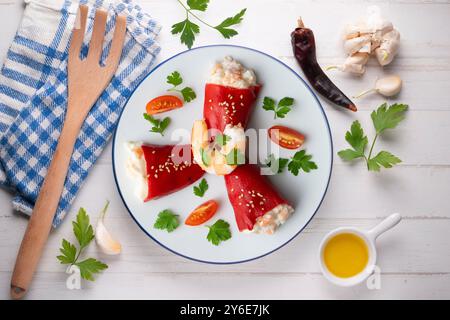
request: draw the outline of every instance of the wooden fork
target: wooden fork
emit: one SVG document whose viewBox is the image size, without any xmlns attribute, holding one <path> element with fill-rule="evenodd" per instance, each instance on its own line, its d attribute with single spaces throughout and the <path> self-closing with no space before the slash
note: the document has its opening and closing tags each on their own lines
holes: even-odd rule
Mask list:
<svg viewBox="0 0 450 320">
<path fill-rule="evenodd" d="M 102 52 L 107 16 L 107 12 L 100 10 L 96 11 L 92 36 L 87 57 L 83 60 L 79 59 L 84 36 L 88 11 L 88 7 L 81 5 L 79 10 L 69 50 L 68 65 L 68 105 L 64 123 L 55 152 L 34 207 L 34 209 L 20 247 L 12 277 L 10 294 L 12 298 L 17 299 L 21 298 L 26 294 L 50 232 L 53 219 L 60 199 L 74 146 L 82 125 L 88 113 L 95 102 L 106 87 L 117 69 L 123 46 L 126 28 L 126 18 L 119 15 L 116 19 L 116 24 L 109 54 L 103 67 L 99 63 Z"/>
</svg>

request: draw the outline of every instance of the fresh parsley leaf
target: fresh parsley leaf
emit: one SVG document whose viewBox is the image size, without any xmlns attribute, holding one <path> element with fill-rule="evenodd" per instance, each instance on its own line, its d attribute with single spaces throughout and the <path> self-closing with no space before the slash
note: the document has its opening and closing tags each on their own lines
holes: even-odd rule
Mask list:
<svg viewBox="0 0 450 320">
<path fill-rule="evenodd" d="M 279 107 L 289 107 L 293 105 L 294 101 L 294 99 L 290 97 L 285 97 L 281 99 L 278 104 Z"/>
<path fill-rule="evenodd" d="M 275 118 L 285 118 L 286 114 L 292 109 L 288 107 L 280 107 L 282 108 L 278 108 L 275 114 L 276 114 Z"/>
<path fill-rule="evenodd" d="M 157 229 L 163 230 L 167 230 L 167 232 L 172 232 L 180 225 L 178 215 L 174 214 L 171 210 L 165 209 L 159 213 L 157 219 L 154 224 L 154 228 Z"/>
<path fill-rule="evenodd" d="M 107 265 L 93 258 L 89 258 L 83 261 L 78 261 L 83 251 L 89 244 L 93 240 L 94 236 L 93 228 L 89 221 L 89 217 L 84 209 L 80 208 L 75 221 L 72 222 L 73 226 L 73 231 L 79 244 L 79 250 L 76 246 L 65 239 L 62 240 L 61 248 L 59 250 L 61 254 L 56 257 L 60 262 L 62 264 L 76 265 L 80 270 L 80 274 L 83 279 L 94 281 L 93 274 L 97 273 L 107 268 Z M 106 211 L 107 204 L 104 209 Z"/>
<path fill-rule="evenodd" d="M 187 18 L 187 19 L 181 22 L 172 25 L 172 31 L 171 29 L 172 34 L 176 34 L 181 33 L 181 37 L 180 38 L 182 43 L 186 45 L 189 49 L 191 49 L 195 40 L 195 34 L 197 34 L 201 31 L 198 25 L 192 22 Z"/>
<path fill-rule="evenodd" d="M 75 265 L 79 267 L 80 271 L 80 274 L 83 279 L 91 281 L 94 281 L 93 274 L 99 273 L 99 272 L 108 268 L 108 266 L 100 261 L 97 260 L 93 258 L 89 258 L 79 262 L 75 263 Z"/>
<path fill-rule="evenodd" d="M 203 178 L 200 183 L 198 187 L 196 186 L 194 186 L 193 191 L 194 189 L 194 193 L 196 196 L 203 197 L 205 193 L 208 189 L 208 184 L 205 178 Z"/>
<path fill-rule="evenodd" d="M 368 160 L 368 170 L 371 171 L 380 171 L 380 166 L 382 166 L 385 168 L 392 168 L 392 166 L 397 164 L 401 162 L 401 160 L 392 154 L 386 151 L 380 151 L 376 156 Z"/>
<path fill-rule="evenodd" d="M 160 131 L 157 132 L 161 132 L 161 135 L 163 131 L 167 128 L 170 123 L 170 121 L 171 121 L 169 117 L 165 117 L 160 123 Z"/>
<path fill-rule="evenodd" d="M 188 0 L 187 3 L 187 4 L 191 10 L 206 11 L 209 1 L 210 0 Z"/>
<path fill-rule="evenodd" d="M 179 85 L 183 82 L 183 80 L 179 72 L 178 71 L 174 71 L 168 76 L 167 77 L 167 83 L 172 85 L 175 87 Z"/>
<path fill-rule="evenodd" d="M 408 106 L 404 104 L 394 104 L 389 106 L 385 103 L 371 113 L 371 118 L 376 131 L 376 133 L 371 145 L 369 153 L 366 157 L 365 151 L 368 144 L 368 139 L 358 121 L 354 121 L 349 131 L 346 132 L 345 138 L 346 140 L 352 148 L 339 151 L 338 154 L 343 160 L 350 161 L 359 158 L 364 158 L 367 164 L 368 171 L 380 171 L 380 167 L 391 168 L 402 161 L 399 158 L 386 151 L 379 152 L 376 156 L 372 157 L 372 154 L 375 143 L 382 132 L 383 132 L 387 129 L 394 129 L 405 117 L 405 111 L 407 110 Z"/>
<path fill-rule="evenodd" d="M 235 148 L 233 150 L 228 153 L 225 157 L 226 159 L 226 163 L 229 165 L 237 165 L 244 164 L 245 162 L 245 156 L 239 149 Z"/>
<path fill-rule="evenodd" d="M 220 146 L 222 147 L 226 145 L 231 139 L 231 137 L 227 135 L 223 134 L 218 134 L 215 138 L 215 142 Z"/>
<path fill-rule="evenodd" d="M 263 109 L 267 111 L 274 111 L 274 118 L 285 118 L 285 117 L 291 110 L 291 108 L 294 103 L 294 99 L 290 97 L 285 97 L 283 98 L 276 104 L 275 100 L 269 97 L 265 97 L 263 101 Z"/>
<path fill-rule="evenodd" d="M 202 161 L 205 166 L 209 166 L 211 160 L 209 155 L 205 149 L 201 148 L 200 151 Z"/>
<path fill-rule="evenodd" d="M 196 98 L 196 94 L 193 90 L 193 89 L 189 87 L 185 87 L 180 91 L 183 97 L 184 101 L 189 102 L 190 102 Z"/>
<path fill-rule="evenodd" d="M 241 11 L 232 17 L 227 18 L 218 25 L 214 27 L 217 30 L 221 33 L 224 38 L 228 39 L 238 34 L 239 33 L 235 30 L 228 27 L 238 24 L 241 22 L 246 11 L 246 9 L 242 9 Z"/>
<path fill-rule="evenodd" d="M 365 156 L 364 152 L 366 147 L 368 143 L 368 139 L 363 130 L 358 120 L 356 120 L 352 123 L 350 131 L 347 131 L 345 138 L 350 145 L 354 149 L 346 149 L 338 152 L 338 155 L 344 160 L 349 161 L 354 159 L 363 157 Z"/>
<path fill-rule="evenodd" d="M 207 240 L 216 246 L 220 244 L 220 242 L 225 241 L 231 238 L 231 234 L 230 227 L 229 223 L 221 219 L 215 222 L 212 226 L 206 226 L 210 229 L 207 236 Z"/>
<path fill-rule="evenodd" d="M 285 158 L 277 158 L 272 154 L 271 153 L 266 161 L 266 164 L 271 170 L 274 174 L 279 174 L 283 172 L 287 165 L 289 161 L 289 159 Z"/>
<path fill-rule="evenodd" d="M 264 97 L 263 102 L 263 109 L 267 111 L 275 111 L 276 106 L 275 104 L 275 100 L 269 97 Z"/>
<path fill-rule="evenodd" d="M 305 150 L 302 150 L 295 153 L 288 165 L 288 169 L 293 175 L 297 176 L 300 170 L 302 170 L 307 173 L 318 168 L 315 162 L 311 161 L 312 157 L 312 155 L 308 155 Z"/>
<path fill-rule="evenodd" d="M 160 133 L 163 137 L 165 129 L 168 127 L 171 121 L 172 120 L 168 117 L 166 117 L 162 120 L 157 119 L 150 115 L 146 113 L 143 114 L 144 119 L 148 121 L 152 124 L 152 129 L 151 127 L 150 132 Z"/>
<path fill-rule="evenodd" d="M 235 29 L 229 28 L 242 22 L 246 9 L 244 9 L 235 15 L 224 20 L 219 24 L 215 26 L 203 20 L 192 11 L 200 11 L 204 12 L 208 9 L 209 0 L 187 0 L 186 5 L 180 0 L 177 2 L 182 6 L 186 13 L 186 19 L 180 22 L 173 24 L 171 32 L 174 35 L 181 34 L 180 38 L 181 42 L 191 49 L 195 40 L 195 36 L 200 33 L 200 27 L 191 21 L 189 17 L 193 17 L 207 27 L 217 30 L 225 38 L 230 38 L 238 34 L 238 33 Z"/>
<path fill-rule="evenodd" d="M 355 151 L 364 154 L 365 148 L 368 143 L 367 135 L 365 137 L 364 132 L 358 120 L 357 120 L 352 123 L 350 131 L 347 132 L 345 138 L 348 143 L 352 146 Z"/>
<path fill-rule="evenodd" d="M 80 208 L 75 221 L 72 222 L 73 227 L 73 231 L 77 239 L 81 249 L 87 246 L 94 238 L 94 232 L 92 227 L 90 224 L 89 217 L 86 212 L 84 208 Z"/>
<path fill-rule="evenodd" d="M 172 28 L 171 33 L 175 35 L 176 34 L 180 33 L 184 30 L 186 21 L 185 19 L 184 21 L 182 21 L 173 25 L 172 24 Z"/>
<path fill-rule="evenodd" d="M 62 264 L 72 264 L 75 262 L 77 250 L 75 246 L 65 239 L 63 239 L 62 242 L 62 247 L 59 249 L 62 254 L 62 255 L 57 256 L 57 259 L 61 261 L 59 262 Z"/>
<path fill-rule="evenodd" d="M 409 106 L 405 104 L 394 104 L 388 107 L 386 103 L 385 103 L 371 113 L 371 117 L 375 128 L 378 135 L 387 129 L 392 129 L 396 127 L 405 117 L 405 112 Z"/>
<path fill-rule="evenodd" d="M 183 80 L 180 73 L 178 71 L 174 71 L 168 76 L 167 77 L 167 83 L 172 85 L 173 87 L 168 90 L 169 91 L 174 91 L 178 92 L 183 96 L 183 100 L 186 102 L 190 102 L 196 98 L 196 94 L 193 89 L 189 87 L 185 87 L 181 90 L 177 88 L 177 87 L 183 83 Z"/>
<path fill-rule="evenodd" d="M 362 154 L 353 150 L 354 149 L 345 149 L 340 151 L 339 150 L 338 154 L 341 158 L 342 159 L 346 161 L 350 161 L 359 158 L 364 157 L 364 154 Z"/>
<path fill-rule="evenodd" d="M 150 115 L 146 113 L 143 114 L 144 119 L 148 121 L 153 125 L 154 125 L 154 126 L 159 124 L 159 123 L 158 119 L 156 119 Z"/>
</svg>

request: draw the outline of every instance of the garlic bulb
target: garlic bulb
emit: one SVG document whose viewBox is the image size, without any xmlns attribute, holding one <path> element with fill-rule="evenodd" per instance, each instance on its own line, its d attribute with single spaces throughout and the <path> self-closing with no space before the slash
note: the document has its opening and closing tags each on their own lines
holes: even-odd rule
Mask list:
<svg viewBox="0 0 450 320">
<path fill-rule="evenodd" d="M 329 69 L 335 68 L 345 72 L 348 72 L 360 75 L 365 72 L 365 66 L 371 54 L 375 55 L 380 65 L 384 66 L 392 62 L 398 51 L 400 37 L 400 33 L 394 29 L 393 24 L 382 17 L 379 7 L 375 6 L 368 7 L 366 15 L 355 22 L 345 27 L 344 34 L 344 50 L 348 56 L 343 65 L 331 66 Z M 362 60 L 360 54 L 368 54 Z"/>
<path fill-rule="evenodd" d="M 389 97 L 397 95 L 401 90 L 402 86 L 402 81 L 400 77 L 396 75 L 391 75 L 379 79 L 376 81 L 375 86 L 374 88 L 364 91 L 353 98 L 358 98 L 372 92 L 376 92 L 386 97 Z"/>
<path fill-rule="evenodd" d="M 118 255 L 121 251 L 121 245 L 118 241 L 113 238 L 106 228 L 104 224 L 104 220 L 108 206 L 109 206 L 109 201 L 108 201 L 102 211 L 98 220 L 95 232 L 95 238 L 98 245 L 103 253 L 110 255 Z"/>
</svg>

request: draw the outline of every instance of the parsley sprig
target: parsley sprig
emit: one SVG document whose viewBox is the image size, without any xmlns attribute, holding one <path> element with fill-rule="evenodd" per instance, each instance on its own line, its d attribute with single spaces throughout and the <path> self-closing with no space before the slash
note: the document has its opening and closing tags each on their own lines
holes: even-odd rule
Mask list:
<svg viewBox="0 0 450 320">
<path fill-rule="evenodd" d="M 303 171 L 307 173 L 318 168 L 315 162 L 311 161 L 312 157 L 312 155 L 307 155 L 306 150 L 303 150 L 296 152 L 292 158 L 291 159 L 288 165 L 288 170 L 295 176 L 297 176 L 300 171 Z"/>
<path fill-rule="evenodd" d="M 210 229 L 207 235 L 207 240 L 213 244 L 214 245 L 219 246 L 220 242 L 225 241 L 231 238 L 231 234 L 230 227 L 229 223 L 221 219 L 218 219 L 213 225 L 209 226 L 206 226 Z"/>
<path fill-rule="evenodd" d="M 144 119 L 148 121 L 152 124 L 152 129 L 151 127 L 150 132 L 159 133 L 163 136 L 165 130 L 169 125 L 171 121 L 170 117 L 166 117 L 161 120 L 154 117 L 146 113 L 143 113 L 143 115 Z"/>
<path fill-rule="evenodd" d="M 203 178 L 200 183 L 199 186 L 194 186 L 193 189 L 195 195 L 201 197 L 203 197 L 206 191 L 208 190 L 209 186 L 205 178 Z"/>
<path fill-rule="evenodd" d="M 86 247 L 91 243 L 94 238 L 94 233 L 92 225 L 90 224 L 89 217 L 84 208 L 80 208 L 77 215 L 76 220 L 72 222 L 73 228 L 73 232 L 78 242 L 79 248 L 67 240 L 63 238 L 61 247 L 59 250 L 61 254 L 57 256 L 57 258 L 61 264 L 74 265 L 79 268 L 81 277 L 86 280 L 94 281 L 93 274 L 99 273 L 101 271 L 108 268 L 106 264 L 93 258 L 89 258 L 79 261 L 81 255 Z"/>
<path fill-rule="evenodd" d="M 186 15 L 185 20 L 174 24 L 171 31 L 172 35 L 180 34 L 181 43 L 185 44 L 190 49 L 192 48 L 196 35 L 200 33 L 200 27 L 189 19 L 190 15 L 200 22 L 209 27 L 218 31 L 224 38 L 228 39 L 238 34 L 236 30 L 229 27 L 239 24 L 242 20 L 247 9 L 243 9 L 235 15 L 224 20 L 219 24 L 215 26 L 206 22 L 195 13 L 196 11 L 205 12 L 210 1 L 208 0 L 187 0 L 185 5 L 181 0 L 177 0 L 180 5 L 185 9 Z"/>
<path fill-rule="evenodd" d="M 303 171 L 307 173 L 318 168 L 317 164 L 312 160 L 312 155 L 307 154 L 306 150 L 302 150 L 295 153 L 290 159 L 286 158 L 276 158 L 272 153 L 266 161 L 266 165 L 270 168 L 273 173 L 276 174 L 282 173 L 287 166 L 288 170 L 295 176 L 298 176 L 299 172 Z"/>
<path fill-rule="evenodd" d="M 183 83 L 183 79 L 178 71 L 174 71 L 168 76 L 167 77 L 167 83 L 172 85 L 173 87 L 167 90 L 170 91 L 174 91 L 179 93 L 182 95 L 185 102 L 189 102 L 193 101 L 196 97 L 196 94 L 192 88 L 188 87 L 187 86 L 179 90 L 179 86 Z"/>
<path fill-rule="evenodd" d="M 154 224 L 154 228 L 157 229 L 163 230 L 167 230 L 169 233 L 173 231 L 178 227 L 180 223 L 179 220 L 179 216 L 175 214 L 170 210 L 169 209 L 165 209 L 159 213 L 157 218 Z"/>
<path fill-rule="evenodd" d="M 271 170 L 274 174 L 278 174 L 282 173 L 288 164 L 289 160 L 290 159 L 284 158 L 277 158 L 272 154 L 270 154 L 265 163 Z"/>
<path fill-rule="evenodd" d="M 273 99 L 269 97 L 264 97 L 263 104 L 263 109 L 267 111 L 273 111 L 274 113 L 274 119 L 279 118 L 285 118 L 286 115 L 291 111 L 291 107 L 292 107 L 294 103 L 294 99 L 290 97 L 285 97 L 281 99 L 278 103 Z"/>
<path fill-rule="evenodd" d="M 385 103 L 371 113 L 371 117 L 376 133 L 371 145 L 368 156 L 366 153 L 366 148 L 368 144 L 368 139 L 358 120 L 355 120 L 352 124 L 350 130 L 346 132 L 345 138 L 346 140 L 352 148 L 339 151 L 338 154 L 343 160 L 350 161 L 361 158 L 365 159 L 369 171 L 380 171 L 380 167 L 391 168 L 402 161 L 399 158 L 387 151 L 380 151 L 377 155 L 372 156 L 375 143 L 380 135 L 386 130 L 395 128 L 405 117 L 405 111 L 407 110 L 408 106 L 404 104 L 393 104 L 388 107 L 386 103 Z"/>
</svg>

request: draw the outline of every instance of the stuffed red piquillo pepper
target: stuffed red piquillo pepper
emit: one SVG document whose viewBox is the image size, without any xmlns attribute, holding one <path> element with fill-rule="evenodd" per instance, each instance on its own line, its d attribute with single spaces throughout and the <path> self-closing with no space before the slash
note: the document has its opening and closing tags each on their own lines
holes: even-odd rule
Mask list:
<svg viewBox="0 0 450 320">
<path fill-rule="evenodd" d="M 245 68 L 242 64 L 230 57 L 225 57 L 220 63 L 216 63 L 212 71 L 208 82 L 205 88 L 204 113 L 204 118 L 209 129 L 213 128 L 223 132 L 227 125 L 236 126 L 241 125 L 245 130 L 261 87 L 256 81 L 255 73 L 250 69 Z"/>
<path fill-rule="evenodd" d="M 136 180 L 136 195 L 145 202 L 155 198 L 166 195 L 181 189 L 191 184 L 203 176 L 204 172 L 199 166 L 191 161 L 192 157 L 190 145 L 145 145 L 141 143 L 134 143 L 131 142 L 127 144 L 130 151 L 130 155 L 126 164 L 128 173 Z"/>
<path fill-rule="evenodd" d="M 229 199 L 233 207 L 237 224 L 240 231 L 249 231 L 257 233 L 262 233 L 273 234 L 277 228 L 287 220 L 294 211 L 293 207 L 283 198 L 279 194 L 265 176 L 261 176 L 260 169 L 257 165 L 247 164 L 238 166 L 231 174 L 225 176 L 225 180 Z"/>
<path fill-rule="evenodd" d="M 191 142 L 195 161 L 207 172 L 218 175 L 225 175 L 230 173 L 236 168 L 236 164 L 231 161 L 230 152 L 237 154 L 245 154 L 245 130 L 257 98 L 261 86 L 257 84 L 255 73 L 230 57 L 226 57 L 215 65 L 205 88 L 204 119 L 195 121 L 193 126 Z M 222 140 L 215 138 L 219 135 Z"/>
</svg>

